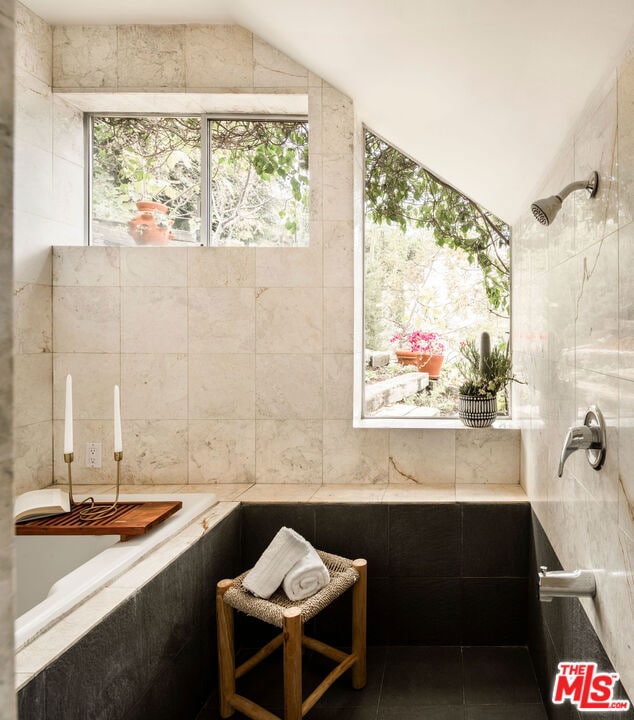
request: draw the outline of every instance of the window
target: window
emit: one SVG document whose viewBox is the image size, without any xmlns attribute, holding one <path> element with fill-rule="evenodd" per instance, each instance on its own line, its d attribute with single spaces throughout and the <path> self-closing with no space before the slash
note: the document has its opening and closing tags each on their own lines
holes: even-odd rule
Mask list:
<svg viewBox="0 0 634 720">
<path fill-rule="evenodd" d="M 90 242 L 95 245 L 172 245 L 195 244 L 200 242 L 201 134 L 199 117 L 93 117 L 91 124 L 92 170 L 91 197 L 91 223 Z M 137 202 L 145 204 L 137 209 Z"/>
<path fill-rule="evenodd" d="M 211 118 L 203 116 L 108 116 L 91 115 L 88 122 L 91 151 L 89 244 L 114 246 L 149 245 L 187 246 L 195 244 L 229 246 L 262 246 L 291 247 L 308 245 L 308 123 L 300 118 Z"/>
<path fill-rule="evenodd" d="M 210 236 L 212 245 L 248 245 L 307 246 L 309 237 L 308 216 L 308 141 L 307 122 L 297 122 L 229 119 L 210 121 L 210 203 Z"/>
<path fill-rule="evenodd" d="M 457 396 L 461 379 L 458 368 L 461 358 L 460 347 L 469 340 L 478 342 L 482 332 L 490 333 L 491 343 L 507 351 L 510 329 L 509 226 L 367 129 L 365 135 L 365 189 L 363 334 L 364 364 L 360 396 L 362 400 L 360 419 L 384 418 L 414 420 L 437 420 L 457 417 Z M 508 415 L 507 393 L 499 393 L 498 412 Z"/>
</svg>

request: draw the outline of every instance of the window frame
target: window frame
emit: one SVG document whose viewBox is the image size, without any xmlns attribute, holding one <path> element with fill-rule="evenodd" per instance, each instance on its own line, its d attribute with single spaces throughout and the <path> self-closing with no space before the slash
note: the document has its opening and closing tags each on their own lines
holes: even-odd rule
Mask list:
<svg viewBox="0 0 634 720">
<path fill-rule="evenodd" d="M 361 161 L 357 164 L 360 169 L 355 190 L 358 201 L 355 208 L 354 277 L 354 331 L 353 354 L 353 414 L 352 423 L 354 428 L 377 429 L 466 429 L 458 416 L 430 418 L 371 417 L 365 415 L 365 327 L 366 293 L 365 281 L 366 273 L 365 250 L 366 208 L 366 153 L 365 136 L 367 130 L 395 148 L 414 163 L 421 165 L 421 163 L 375 131 L 363 123 L 356 139 L 356 152 L 361 154 Z M 512 344 L 513 332 L 513 293 L 512 226 L 510 226 L 509 248 L 509 352 L 513 352 Z M 488 430 L 502 430 L 517 429 L 520 425 L 514 417 L 513 393 L 509 391 L 509 415 L 499 416 Z M 462 192 L 455 188 L 456 192 Z"/>
<path fill-rule="evenodd" d="M 200 121 L 200 145 L 201 157 L 200 168 L 201 172 L 200 185 L 200 231 L 199 242 L 191 245 L 193 247 L 220 247 L 210 244 L 210 234 L 209 229 L 211 220 L 210 212 L 211 174 L 210 149 L 211 145 L 211 122 L 218 120 L 231 120 L 297 122 L 305 123 L 308 127 L 309 153 L 310 159 L 310 132 L 308 114 L 220 113 L 164 112 L 84 112 L 84 145 L 85 153 L 84 188 L 85 245 L 94 246 L 92 239 L 92 189 L 93 167 L 93 119 L 100 117 L 142 118 L 147 117 L 197 117 Z M 262 248 L 278 246 L 257 246 Z M 249 245 L 244 248 L 256 247 Z M 292 250 L 294 245 L 287 248 Z"/>
</svg>

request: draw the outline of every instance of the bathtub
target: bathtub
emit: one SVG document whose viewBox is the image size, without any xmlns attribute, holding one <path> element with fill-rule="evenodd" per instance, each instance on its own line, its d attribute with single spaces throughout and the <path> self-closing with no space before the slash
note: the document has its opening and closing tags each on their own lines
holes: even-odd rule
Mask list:
<svg viewBox="0 0 634 720">
<path fill-rule="evenodd" d="M 19 650 L 79 604 L 182 530 L 199 516 L 217 503 L 216 495 L 207 493 L 175 495 L 162 494 L 126 495 L 120 499 L 127 501 L 182 500 L 182 509 L 146 534 L 120 543 L 119 536 L 15 536 L 17 577 L 15 637 L 15 649 Z M 112 500 L 107 496 L 95 496 L 96 500 Z"/>
</svg>

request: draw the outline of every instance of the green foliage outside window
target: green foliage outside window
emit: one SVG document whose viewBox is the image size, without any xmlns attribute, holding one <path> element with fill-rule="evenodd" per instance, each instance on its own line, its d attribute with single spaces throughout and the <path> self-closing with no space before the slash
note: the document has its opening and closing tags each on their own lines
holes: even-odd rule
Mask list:
<svg viewBox="0 0 634 720">
<path fill-rule="evenodd" d="M 491 310 L 508 316 L 510 293 L 508 251 L 511 230 L 507 224 L 409 158 L 401 152 L 367 130 L 365 138 L 366 175 L 365 180 L 366 214 L 375 223 L 395 224 L 403 231 L 412 228 L 431 229 L 437 245 L 464 252 L 469 262 L 477 265 L 481 271 L 486 293 Z"/>
<path fill-rule="evenodd" d="M 510 228 L 501 220 L 441 180 L 398 150 L 367 130 L 365 140 L 365 192 L 364 303 L 365 346 L 369 351 L 391 352 L 390 337 L 418 331 L 438 333 L 447 347 L 440 377 L 426 390 L 405 398 L 393 410 L 398 417 L 454 416 L 457 411 L 458 388 L 462 379 L 458 367 L 461 343 L 488 331 L 505 353 L 508 340 L 510 300 L 509 246 Z M 400 374 L 391 365 L 379 372 L 366 368 L 366 385 Z"/>
<path fill-rule="evenodd" d="M 93 243 L 96 232 L 109 241 L 99 244 L 131 244 L 132 240 L 127 234 L 127 223 L 136 212 L 135 204 L 136 200 L 148 200 L 165 204 L 169 209 L 169 215 L 182 239 L 196 242 L 200 223 L 200 180 L 201 174 L 200 141 L 200 119 L 196 117 L 93 117 L 92 195 Z"/>
<path fill-rule="evenodd" d="M 217 120 L 211 122 L 210 143 L 211 171 L 211 215 L 210 232 L 213 245 L 249 245 L 308 246 L 309 231 L 308 224 L 308 123 L 288 121 Z"/>
<path fill-rule="evenodd" d="M 201 158 L 201 117 L 161 117 L 157 116 L 125 117 L 93 117 L 92 128 L 92 239 L 94 244 L 126 245 L 134 243 L 127 231 L 127 224 L 136 212 L 135 203 L 140 200 L 156 202 L 167 206 L 175 237 L 171 244 L 200 242 L 201 223 L 208 223 L 211 245 L 308 246 L 308 127 L 306 122 L 235 119 L 209 121 L 209 157 Z M 209 219 L 201 218 L 201 179 L 207 169 L 209 173 Z"/>
</svg>

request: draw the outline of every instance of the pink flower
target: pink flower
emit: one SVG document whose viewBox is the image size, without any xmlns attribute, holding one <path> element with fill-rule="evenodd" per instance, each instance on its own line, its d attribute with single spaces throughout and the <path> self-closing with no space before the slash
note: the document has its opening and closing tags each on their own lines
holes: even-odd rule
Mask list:
<svg viewBox="0 0 634 720">
<path fill-rule="evenodd" d="M 432 332 L 425 333 L 421 331 L 417 330 L 405 335 L 397 334 L 389 340 L 391 342 L 401 341 L 405 344 L 408 344 L 411 352 L 418 352 L 431 355 L 440 355 L 444 354 L 445 346 L 438 333 Z"/>
</svg>

